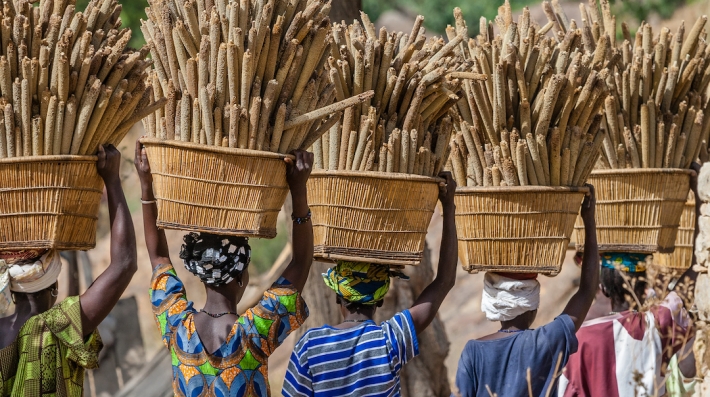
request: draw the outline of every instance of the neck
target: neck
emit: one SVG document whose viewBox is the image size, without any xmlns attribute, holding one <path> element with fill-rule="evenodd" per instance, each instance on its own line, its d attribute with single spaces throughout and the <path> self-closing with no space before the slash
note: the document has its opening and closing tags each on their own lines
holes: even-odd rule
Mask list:
<svg viewBox="0 0 710 397">
<path fill-rule="evenodd" d="M 630 310 L 631 306 L 629 302 L 625 301 L 623 302 L 612 302 L 612 312 L 618 313 Z"/>
<path fill-rule="evenodd" d="M 203 309 L 211 313 L 226 312 L 236 312 L 239 300 L 235 297 L 233 293 L 227 293 L 227 291 L 222 289 L 218 289 L 206 288 L 206 303 Z"/>
<path fill-rule="evenodd" d="M 501 330 L 507 331 L 526 330 L 527 330 L 531 327 L 527 324 L 522 322 L 515 321 L 516 319 L 509 321 L 502 321 L 501 324 Z"/>
<path fill-rule="evenodd" d="M 364 321 L 373 320 L 373 316 L 372 314 L 368 314 L 357 312 L 355 313 L 349 313 L 344 317 L 344 321 Z"/>
<path fill-rule="evenodd" d="M 49 308 L 46 302 L 43 302 L 34 298 L 33 296 L 25 294 L 16 294 L 15 313 L 18 318 L 25 318 L 27 319 L 33 316 L 46 312 Z"/>
</svg>

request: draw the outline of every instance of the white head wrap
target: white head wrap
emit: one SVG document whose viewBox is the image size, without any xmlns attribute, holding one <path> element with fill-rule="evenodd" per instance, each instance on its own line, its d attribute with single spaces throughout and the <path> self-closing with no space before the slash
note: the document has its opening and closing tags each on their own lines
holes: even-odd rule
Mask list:
<svg viewBox="0 0 710 397">
<path fill-rule="evenodd" d="M 489 321 L 509 321 L 526 312 L 535 310 L 539 307 L 540 285 L 537 280 L 518 280 L 510 278 L 491 272 L 485 274 L 484 283 L 484 289 L 481 304 L 481 308 Z"/>
<path fill-rule="evenodd" d="M 10 290 L 14 292 L 31 293 L 37 292 L 45 289 L 54 284 L 57 280 L 61 270 L 61 261 L 59 251 L 50 250 L 40 258 L 31 262 L 21 262 L 9 265 L 5 264 L 0 264 L 0 271 L 3 267 L 8 270 L 0 273 L 8 273 L 10 284 Z M 3 274 L 0 274 L 1 279 Z"/>
</svg>

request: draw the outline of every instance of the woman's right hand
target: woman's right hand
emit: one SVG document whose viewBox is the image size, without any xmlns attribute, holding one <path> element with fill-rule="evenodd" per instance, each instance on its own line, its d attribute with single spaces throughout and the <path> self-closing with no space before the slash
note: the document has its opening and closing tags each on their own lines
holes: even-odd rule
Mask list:
<svg viewBox="0 0 710 397">
<path fill-rule="evenodd" d="M 595 212 L 596 198 L 594 185 L 588 184 L 584 185 L 589 189 L 589 193 L 585 197 L 581 209 L 581 217 L 583 220 L 585 225 L 591 225 L 595 220 Z"/>
<path fill-rule="evenodd" d="M 305 193 L 306 189 L 306 183 L 311 173 L 313 166 L 314 158 L 314 154 L 303 150 L 297 150 L 291 153 L 296 157 L 294 161 L 290 158 L 286 158 L 285 161 L 287 165 L 286 178 L 290 189 L 292 193 Z"/>
<path fill-rule="evenodd" d="M 140 142 L 141 141 L 136 141 L 134 163 L 141 185 L 143 189 L 150 187 L 152 190 L 152 184 L 153 180 L 150 166 L 146 152 L 146 150 Z"/>
</svg>

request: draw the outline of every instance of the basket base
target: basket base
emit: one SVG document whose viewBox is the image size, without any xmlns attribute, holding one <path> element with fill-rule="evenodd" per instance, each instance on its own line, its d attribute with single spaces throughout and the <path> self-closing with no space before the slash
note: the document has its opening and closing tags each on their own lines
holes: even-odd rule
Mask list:
<svg viewBox="0 0 710 397">
<path fill-rule="evenodd" d="M 537 273 L 553 277 L 559 274 L 560 270 L 559 266 L 507 266 L 485 265 L 477 265 L 467 265 L 463 266 L 464 270 L 471 274 L 476 274 L 480 272 L 493 272 L 516 273 Z"/>
<path fill-rule="evenodd" d="M 161 221 L 157 221 L 158 228 L 184 231 L 189 232 L 211 233 L 212 234 L 246 237 L 273 239 L 277 234 L 277 230 L 274 228 L 264 228 L 248 230 L 232 229 L 212 228 L 201 226 L 190 225 L 175 223 L 170 223 Z"/>
<path fill-rule="evenodd" d="M 360 249 L 316 245 L 314 248 L 314 257 L 325 261 L 332 262 L 340 260 L 344 261 L 365 262 L 389 265 L 419 265 L 423 258 L 423 253 L 401 252 Z"/>
<path fill-rule="evenodd" d="M 637 253 L 650 255 L 656 253 L 670 254 L 674 252 L 675 247 L 661 247 L 657 245 L 641 245 L 619 244 L 599 244 L 598 249 L 600 253 L 607 252 L 614 252 Z M 584 251 L 584 246 L 576 243 L 576 249 L 579 253 Z"/>
<path fill-rule="evenodd" d="M 95 247 L 95 243 L 64 242 L 52 240 L 36 240 L 32 241 L 12 241 L 0 243 L 0 251 L 5 250 L 43 249 L 53 249 L 61 251 L 87 251 L 92 249 Z"/>
</svg>

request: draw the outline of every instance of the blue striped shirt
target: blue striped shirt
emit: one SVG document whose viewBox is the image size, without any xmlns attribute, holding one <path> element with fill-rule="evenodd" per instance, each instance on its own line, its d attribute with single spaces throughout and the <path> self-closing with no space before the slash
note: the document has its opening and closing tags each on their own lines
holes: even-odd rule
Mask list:
<svg viewBox="0 0 710 397">
<path fill-rule="evenodd" d="M 355 327 L 346 329 L 338 329 L 328 326 L 309 330 L 298 342 L 291 357 L 283 388 L 283 395 L 288 397 L 311 396 L 400 396 L 399 376 L 402 366 L 418 354 L 418 341 L 410 312 L 406 310 L 378 326 L 372 320 Z"/>
</svg>

